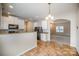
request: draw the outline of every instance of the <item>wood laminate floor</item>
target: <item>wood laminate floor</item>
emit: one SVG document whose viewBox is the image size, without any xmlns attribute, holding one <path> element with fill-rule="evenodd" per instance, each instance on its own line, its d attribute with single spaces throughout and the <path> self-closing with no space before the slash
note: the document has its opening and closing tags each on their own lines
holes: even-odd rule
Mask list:
<svg viewBox="0 0 79 59">
<path fill-rule="evenodd" d="M 68 46 L 70 45 L 64 44 L 60 45 L 56 42 L 54 41 L 48 42 L 40 41 L 40 39 L 37 43 L 37 47 L 23 54 L 25 56 L 77 56 L 78 54 L 77 50 L 73 47 Z"/>
</svg>

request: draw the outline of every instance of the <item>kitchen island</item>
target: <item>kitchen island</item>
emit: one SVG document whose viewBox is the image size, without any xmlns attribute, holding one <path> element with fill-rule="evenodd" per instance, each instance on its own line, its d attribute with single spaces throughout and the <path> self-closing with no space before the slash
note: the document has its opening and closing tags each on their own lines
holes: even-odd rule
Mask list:
<svg viewBox="0 0 79 59">
<path fill-rule="evenodd" d="M 15 33 L 9 34 L 11 33 L 7 34 L 8 33 L 4 34 L 6 33 L 0 34 L 0 52 L 1 54 L 0 55 L 7 56 L 12 56 L 21 55 L 25 52 L 34 48 L 37 46 L 37 33 L 35 32 L 26 32 L 22 33 Z"/>
</svg>

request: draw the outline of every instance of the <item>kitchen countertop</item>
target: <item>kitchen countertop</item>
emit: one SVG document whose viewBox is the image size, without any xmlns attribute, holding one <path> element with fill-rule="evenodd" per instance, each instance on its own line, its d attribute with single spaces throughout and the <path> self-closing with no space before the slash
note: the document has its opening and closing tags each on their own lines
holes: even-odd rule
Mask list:
<svg viewBox="0 0 79 59">
<path fill-rule="evenodd" d="M 40 32 L 43 34 L 48 34 L 48 32 Z"/>
<path fill-rule="evenodd" d="M 0 35 L 7 34 L 15 34 L 26 33 L 35 33 L 33 32 L 24 32 L 12 33 L 7 33 L 3 32 L 5 33 L 0 33 Z"/>
<path fill-rule="evenodd" d="M 0 49 L 2 54 L 0 55 L 5 56 L 19 56 L 23 54 L 24 54 L 24 52 L 36 47 L 37 45 L 36 46 L 37 42 L 37 33 L 35 32 L 22 32 L 24 33 L 19 33 L 5 34 L 1 34 L 0 37 L 0 47 L 1 45 Z M 29 45 L 29 46 L 28 47 L 28 45 Z M 2 50 L 1 51 L 1 49 L 2 49 Z"/>
</svg>

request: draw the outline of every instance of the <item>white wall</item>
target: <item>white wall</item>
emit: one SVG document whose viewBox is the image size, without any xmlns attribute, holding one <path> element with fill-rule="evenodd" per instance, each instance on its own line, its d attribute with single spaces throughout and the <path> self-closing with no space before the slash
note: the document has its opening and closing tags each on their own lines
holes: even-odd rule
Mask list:
<svg viewBox="0 0 79 59">
<path fill-rule="evenodd" d="M 1 3 L 0 3 L 0 28 L 1 28 L 1 16 L 2 16 L 2 7 L 1 7 Z M 1 55 L 1 49 L 0 49 L 0 55 Z M 1 48 L 1 44 L 0 44 L 0 48 Z M 0 42 L 1 43 L 1 42 Z"/>
<path fill-rule="evenodd" d="M 77 5 L 75 4 L 70 4 L 69 6 L 71 7 L 67 10 L 69 11 L 64 11 L 63 15 L 62 13 L 58 15 L 55 15 L 55 18 L 58 19 L 66 19 L 70 20 L 71 24 L 70 35 L 71 33 L 70 38 L 70 45 L 76 47 L 77 47 L 77 43 L 76 45 L 77 41 L 76 35 L 77 31 L 76 33 L 77 29 L 76 28 L 76 22 L 77 18 L 76 15 L 77 17 L 76 13 L 77 9 Z M 68 7 L 67 5 L 66 7 Z"/>
<path fill-rule="evenodd" d="M 77 48 L 79 52 L 79 5 L 76 7 L 78 7 L 77 10 L 77 21 L 76 19 L 77 24 L 76 24 L 78 27 L 76 37 L 77 35 Z"/>
<path fill-rule="evenodd" d="M 0 48 L 0 50 L 2 53 L 3 56 L 13 56 L 20 55 L 29 50 L 37 46 L 37 33 L 35 32 L 31 32 L 29 33 L 23 33 L 9 34 L 0 34 L 0 46 L 2 46 L 2 48 Z M 3 50 L 1 50 L 1 49 L 2 49 Z"/>
</svg>

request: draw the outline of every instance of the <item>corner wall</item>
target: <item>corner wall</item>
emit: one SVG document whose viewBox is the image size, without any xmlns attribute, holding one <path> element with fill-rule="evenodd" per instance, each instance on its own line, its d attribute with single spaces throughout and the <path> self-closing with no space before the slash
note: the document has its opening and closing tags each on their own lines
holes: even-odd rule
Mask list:
<svg viewBox="0 0 79 59">
<path fill-rule="evenodd" d="M 77 49 L 79 53 L 79 5 L 78 3 L 77 10 L 77 21 L 76 19 L 77 31 L 76 35 L 77 37 Z"/>
<path fill-rule="evenodd" d="M 69 7 L 68 11 L 64 11 L 63 15 L 62 13 L 58 15 L 55 15 L 55 18 L 58 19 L 65 19 L 70 20 L 71 24 L 70 27 L 71 25 L 70 30 L 70 45 L 74 47 L 78 47 L 77 46 L 76 42 L 77 44 L 76 32 L 77 34 L 76 30 L 77 32 L 76 25 L 76 18 L 77 20 L 76 15 L 77 17 L 76 13 L 77 9 L 77 5 L 75 4 L 69 4 L 70 8 Z"/>
</svg>

